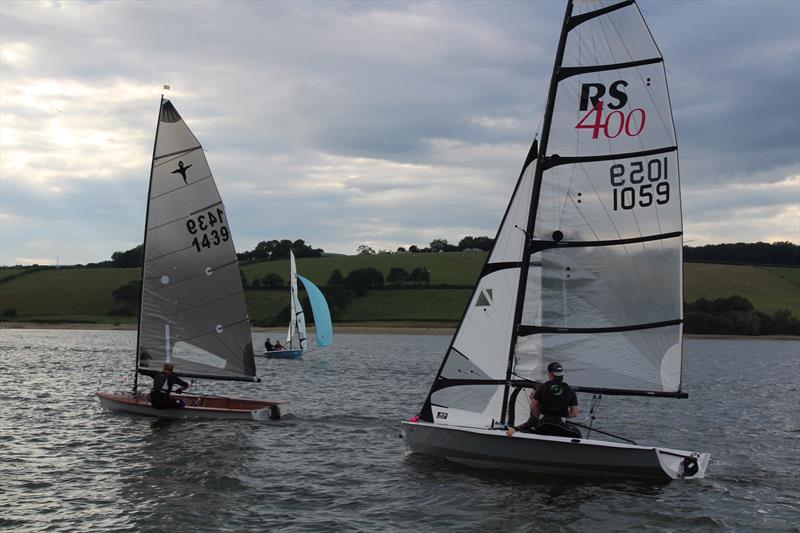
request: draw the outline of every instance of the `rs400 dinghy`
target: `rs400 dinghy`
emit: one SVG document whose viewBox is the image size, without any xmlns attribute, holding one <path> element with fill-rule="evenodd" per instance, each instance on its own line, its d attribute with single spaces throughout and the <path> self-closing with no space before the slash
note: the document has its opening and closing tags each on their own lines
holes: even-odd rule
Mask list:
<svg viewBox="0 0 800 533">
<path fill-rule="evenodd" d="M 529 416 L 528 392 L 545 379 L 548 362 L 561 361 L 572 390 L 591 394 L 686 398 L 682 383 L 682 230 L 677 147 L 663 59 L 635 1 L 568 0 L 539 139 L 534 140 L 475 291 L 419 414 L 401 425 L 410 451 L 481 467 L 575 475 L 663 478 L 704 478 L 710 455 L 705 453 L 588 438 L 573 427 L 573 437 L 519 432 L 508 437 L 505 429 L 522 422 Z"/>
</svg>

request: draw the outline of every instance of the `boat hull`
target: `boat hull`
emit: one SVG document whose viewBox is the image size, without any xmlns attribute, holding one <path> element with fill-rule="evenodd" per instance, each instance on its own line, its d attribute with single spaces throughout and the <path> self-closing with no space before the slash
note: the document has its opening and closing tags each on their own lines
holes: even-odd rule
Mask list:
<svg viewBox="0 0 800 533">
<path fill-rule="evenodd" d="M 266 352 L 259 354 L 255 354 L 261 357 L 276 359 L 298 359 L 302 357 L 303 353 L 303 349 L 297 349 L 293 350 L 286 350 L 272 351 Z"/>
<path fill-rule="evenodd" d="M 403 435 L 411 452 L 440 457 L 473 467 L 585 477 L 606 477 L 672 479 L 704 477 L 709 458 L 709 454 L 585 439 L 576 439 L 521 433 L 508 437 L 504 431 L 440 425 L 423 422 L 404 421 L 402 425 Z M 693 457 L 697 465 L 697 472 L 690 474 L 694 468 L 685 469 L 683 465 L 686 457 Z"/>
<path fill-rule="evenodd" d="M 185 408 L 175 409 L 156 409 L 150 403 L 148 394 L 144 393 L 137 394 L 97 392 L 101 405 L 108 410 L 126 412 L 149 416 L 164 418 L 187 419 L 201 418 L 206 419 L 265 420 L 277 420 L 286 415 L 283 402 L 277 402 L 214 396 L 205 396 L 185 394 L 172 394 L 171 398 L 182 399 L 186 404 Z"/>
</svg>

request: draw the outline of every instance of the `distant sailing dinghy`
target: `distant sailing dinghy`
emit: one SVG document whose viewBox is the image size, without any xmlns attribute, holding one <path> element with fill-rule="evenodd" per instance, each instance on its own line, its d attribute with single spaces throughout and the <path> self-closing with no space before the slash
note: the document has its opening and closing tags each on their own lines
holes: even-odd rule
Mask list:
<svg viewBox="0 0 800 533">
<path fill-rule="evenodd" d="M 528 394 L 536 382 L 545 381 L 548 362 L 558 360 L 566 367 L 566 381 L 581 393 L 686 398 L 681 389 L 682 349 L 682 226 L 679 190 L 677 145 L 662 57 L 635 1 L 568 1 L 553 71 L 539 145 L 533 143 L 478 284 L 419 415 L 401 425 L 410 450 L 478 467 L 575 475 L 663 478 L 702 478 L 705 474 L 710 454 L 623 442 L 522 433 L 507 437 L 504 428 L 524 422 L 530 414 Z"/>
<path fill-rule="evenodd" d="M 316 333 L 316 342 L 317 348 L 322 348 L 331 344 L 333 340 L 333 331 L 330 313 L 325 297 L 318 287 L 309 280 L 297 274 L 296 261 L 293 253 L 290 249 L 290 322 L 286 340 L 288 346 L 282 350 L 265 351 L 262 355 L 268 358 L 291 359 L 299 359 L 307 348 L 307 337 L 304 311 L 299 301 L 297 279 L 301 280 L 307 292 L 312 309 Z"/>
<path fill-rule="evenodd" d="M 201 145 L 180 116 L 171 102 L 162 98 L 152 161 L 145 230 L 142 294 L 138 330 L 133 393 L 97 392 L 101 404 L 108 409 L 161 417 L 190 418 L 276 419 L 281 417 L 282 402 L 187 394 L 172 394 L 176 398 L 185 400 L 186 407 L 181 409 L 156 409 L 150 405 L 148 392 L 139 392 L 139 371 L 160 370 L 165 362 L 172 362 L 179 377 L 258 382 L 246 305 L 228 218 Z"/>
</svg>

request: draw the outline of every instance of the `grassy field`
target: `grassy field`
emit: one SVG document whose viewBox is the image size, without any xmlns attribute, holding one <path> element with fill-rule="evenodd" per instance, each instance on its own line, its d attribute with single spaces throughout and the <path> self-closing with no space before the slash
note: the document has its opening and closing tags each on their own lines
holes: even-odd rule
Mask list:
<svg viewBox="0 0 800 533">
<path fill-rule="evenodd" d="M 30 318 L 53 318 L 62 314 L 66 321 L 68 316 L 78 315 L 103 316 L 113 321 L 118 319 L 108 316 L 108 311 L 114 307 L 114 302 L 111 294 L 113 290 L 139 277 L 140 269 L 96 269 L 63 268 L 36 272 L 19 277 L 6 283 L 0 284 L 0 313 L 9 308 L 17 308 L 17 319 L 22 320 Z"/>
<path fill-rule="evenodd" d="M 7 278 L 14 276 L 24 271 L 24 269 L 20 267 L 21 268 L 17 268 L 11 267 L 13 268 L 0 268 L 0 281 Z"/>
<path fill-rule="evenodd" d="M 114 307 L 111 291 L 139 277 L 139 269 L 93 269 L 62 268 L 34 272 L 0 284 L 0 313 L 9 308 L 17 308 L 16 317 L 0 317 L 4 320 L 35 320 L 116 323 L 134 323 L 136 318 L 111 316 L 107 313 Z M 784 308 L 800 317 L 800 268 L 727 265 L 696 263 L 686 263 L 685 269 L 684 301 L 693 301 L 701 297 L 712 299 L 738 294 L 750 300 L 758 310 L 769 313 Z M 336 267 L 345 275 L 354 268 L 376 267 L 387 274 L 391 267 L 402 267 L 409 271 L 416 267 L 426 267 L 431 273 L 431 284 L 473 285 L 485 259 L 485 253 L 462 252 L 437 254 L 385 254 L 369 256 L 338 256 L 298 260 L 298 272 L 322 286 Z M 377 290 L 362 298 L 354 298 L 337 321 L 456 321 L 460 319 L 470 293 L 465 287 L 464 288 Z M 250 291 L 246 292 L 250 317 L 257 320 L 273 318 L 288 302 L 288 291 Z M 247 264 L 242 268 L 249 279 L 273 272 L 288 280 L 288 260 Z M 6 274 L 13 269 L 1 269 L 0 274 Z"/>
<path fill-rule="evenodd" d="M 696 263 L 685 263 L 684 268 L 685 276 L 684 301 L 690 302 L 700 298 L 713 299 L 737 294 L 750 300 L 758 311 L 772 313 L 780 309 L 788 309 L 796 316 L 800 316 L 800 268 L 782 267 L 766 267 Z"/>
<path fill-rule="evenodd" d="M 426 321 L 458 321 L 461 317 L 472 291 L 471 289 L 447 289 L 423 290 L 378 290 L 370 292 L 366 297 L 354 299 L 352 303 L 345 309 L 341 320 L 355 322 L 400 320 L 401 321 L 419 320 Z"/>
</svg>

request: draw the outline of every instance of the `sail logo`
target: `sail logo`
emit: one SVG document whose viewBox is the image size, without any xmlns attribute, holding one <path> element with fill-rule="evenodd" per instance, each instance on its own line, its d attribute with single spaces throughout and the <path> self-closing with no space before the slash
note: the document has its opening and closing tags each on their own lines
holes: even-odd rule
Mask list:
<svg viewBox="0 0 800 533">
<path fill-rule="evenodd" d="M 191 167 L 192 167 L 192 164 L 191 164 L 184 166 L 184 165 L 183 161 L 179 161 L 178 166 L 179 167 L 171 172 L 173 174 L 180 174 L 186 184 L 188 184 L 186 174 L 187 170 Z"/>
<path fill-rule="evenodd" d="M 475 307 L 487 307 L 492 305 L 493 298 L 492 295 L 492 289 L 482 289 L 478 297 L 476 302 Z"/>
<path fill-rule="evenodd" d="M 613 139 L 624 133 L 628 137 L 638 136 L 644 130 L 646 121 L 646 111 L 642 108 L 635 108 L 625 113 L 622 109 L 628 102 L 628 96 L 624 89 L 628 86 L 628 82 L 624 80 L 618 80 L 607 86 L 601 83 L 582 83 L 579 102 L 579 111 L 588 111 L 581 119 L 574 129 L 588 129 L 592 131 L 592 139 L 598 139 L 602 137 Z M 611 111 L 605 115 L 606 106 Z M 603 99 L 607 94 L 608 100 Z"/>
</svg>

